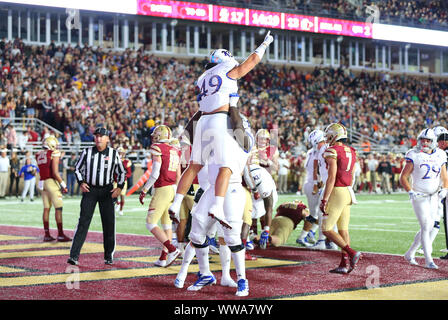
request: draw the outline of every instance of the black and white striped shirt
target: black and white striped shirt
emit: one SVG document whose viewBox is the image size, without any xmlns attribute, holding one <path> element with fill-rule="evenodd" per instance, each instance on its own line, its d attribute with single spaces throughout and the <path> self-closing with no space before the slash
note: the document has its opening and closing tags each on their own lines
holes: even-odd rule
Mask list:
<svg viewBox="0 0 448 320">
<path fill-rule="evenodd" d="M 83 151 L 75 166 L 75 175 L 80 185 L 83 181 L 84 182 L 92 186 L 103 187 L 112 184 L 114 181 L 114 173 L 117 178 L 117 186 L 122 189 L 124 187 L 126 176 L 126 171 L 124 167 L 117 151 L 110 147 L 106 147 L 102 152 L 99 152 L 96 146 L 85 148 Z"/>
</svg>

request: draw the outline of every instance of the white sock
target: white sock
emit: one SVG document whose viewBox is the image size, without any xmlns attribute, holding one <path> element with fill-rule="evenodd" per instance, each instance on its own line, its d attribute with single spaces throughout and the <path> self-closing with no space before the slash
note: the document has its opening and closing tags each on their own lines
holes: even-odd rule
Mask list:
<svg viewBox="0 0 448 320">
<path fill-rule="evenodd" d="M 228 246 L 220 244 L 219 249 L 219 253 L 222 269 L 222 278 L 231 278 L 230 275 L 231 254 L 231 252 Z"/>
<path fill-rule="evenodd" d="M 231 255 L 235 266 L 237 277 L 237 281 L 241 279 L 246 279 L 245 264 L 245 249 L 244 249 L 237 252 L 232 252 Z"/>
<path fill-rule="evenodd" d="M 319 225 L 320 224 L 313 223 L 312 227 L 311 228 L 311 232 L 312 230 L 315 234 L 317 230 L 318 230 L 319 226 Z"/>
<path fill-rule="evenodd" d="M 196 253 L 195 249 L 192 245 L 190 241 L 185 248 L 184 254 L 181 267 L 179 272 L 177 276 L 177 278 L 184 280 L 185 280 L 186 277 L 188 273 L 188 268 Z"/>
<path fill-rule="evenodd" d="M 203 248 L 199 248 L 195 247 L 196 256 L 198 261 L 199 266 L 199 270 L 201 274 L 201 275 L 206 276 L 211 275 L 210 269 L 209 266 L 209 250 L 208 246 Z"/>
<path fill-rule="evenodd" d="M 409 257 L 414 258 L 415 258 L 415 254 L 421 244 L 421 230 L 419 230 L 415 236 L 414 239 L 413 244 L 412 242 L 411 246 L 406 253 Z"/>
</svg>

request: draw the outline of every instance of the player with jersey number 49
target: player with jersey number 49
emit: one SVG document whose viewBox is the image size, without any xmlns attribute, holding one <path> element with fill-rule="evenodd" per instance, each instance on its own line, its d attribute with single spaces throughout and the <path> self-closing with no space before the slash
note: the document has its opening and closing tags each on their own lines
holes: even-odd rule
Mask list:
<svg viewBox="0 0 448 320">
<path fill-rule="evenodd" d="M 415 259 L 415 254 L 419 247 L 422 246 L 426 263 L 426 268 L 431 269 L 438 269 L 432 258 L 432 242 L 430 234 L 437 216 L 439 202 L 447 196 L 448 186 L 448 178 L 446 166 L 447 160 L 447 156 L 445 152 L 437 147 L 437 138 L 433 130 L 428 128 L 421 131 L 417 138 L 417 145 L 406 153 L 405 157 L 406 163 L 400 175 L 400 183 L 404 189 L 408 192 L 414 211 L 420 225 L 420 229 L 417 233 L 411 246 L 403 257 L 412 265 L 419 265 Z M 408 180 L 412 178 L 412 183 Z"/>
<path fill-rule="evenodd" d="M 274 40 L 269 31 L 262 44 L 243 62 L 239 64 L 228 50 L 220 49 L 213 51 L 210 56 L 210 61 L 202 75 L 198 78 L 197 85 L 200 92 L 197 98 L 199 105 L 199 110 L 186 126 L 192 146 L 191 159 L 188 167 L 184 172 L 179 182 L 173 204 L 169 207 L 170 215 L 174 220 L 178 216 L 182 201 L 198 173 L 204 165 L 216 164 L 219 170 L 215 185 L 214 196 L 209 206 L 209 216 L 227 228 L 231 226 L 224 220 L 224 200 L 232 174 L 231 167 L 234 161 L 234 150 L 241 147 L 245 152 L 249 151 L 249 142 L 243 125 L 243 121 L 237 109 L 238 93 L 237 81 L 248 73 L 261 61 L 268 46 Z"/>
<path fill-rule="evenodd" d="M 350 217 L 350 209 L 352 204 L 357 202 L 356 201 L 352 186 L 354 179 L 354 167 L 356 160 L 356 154 L 355 149 L 344 144 L 347 139 L 347 130 L 341 123 L 331 123 L 325 130 L 325 136 L 329 146 L 324 153 L 324 158 L 327 164 L 328 170 L 328 175 L 322 197 L 320 208 L 323 213 L 322 229 L 325 236 L 341 248 L 341 261 L 339 266 L 329 272 L 336 273 L 346 274 L 351 272 L 361 257 L 361 252 L 353 250 L 350 246 L 350 238 L 348 229 Z M 337 223 L 338 232 L 332 230 Z"/>
</svg>

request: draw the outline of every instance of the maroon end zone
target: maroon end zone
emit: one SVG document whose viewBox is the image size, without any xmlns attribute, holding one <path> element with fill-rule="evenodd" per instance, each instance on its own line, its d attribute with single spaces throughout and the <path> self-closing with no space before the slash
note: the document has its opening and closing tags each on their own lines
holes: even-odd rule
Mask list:
<svg viewBox="0 0 448 320">
<path fill-rule="evenodd" d="M 175 268 L 180 264 L 181 260 L 176 261 L 171 268 L 154 267 L 152 262 L 140 261 L 151 257 L 156 260 L 160 252 L 160 247 L 154 237 L 146 236 L 117 234 L 117 246 L 135 247 L 137 250 L 116 250 L 114 257 L 114 266 L 104 266 L 102 246 L 100 252 L 90 253 L 81 253 L 79 271 L 93 276 L 92 280 L 83 280 L 79 282 L 79 288 L 69 288 L 60 278 L 68 276 L 66 262 L 71 243 L 61 244 L 54 243 L 41 248 L 43 232 L 40 228 L 0 226 L 0 236 L 10 235 L 31 238 L 29 239 L 0 240 L 0 300 L 242 300 L 234 295 L 236 289 L 219 286 L 220 271 L 213 271 L 219 283 L 198 292 L 190 292 L 185 289 L 196 280 L 196 276 L 193 271 L 188 276 L 183 289 L 175 288 L 173 284 L 177 272 Z M 378 273 L 378 284 L 382 287 L 419 282 L 424 282 L 448 279 L 448 262 L 437 260 L 440 270 L 430 270 L 409 265 L 401 256 L 365 253 L 354 271 L 348 275 L 331 274 L 327 272 L 339 264 L 339 251 L 317 251 L 287 247 L 263 249 L 252 253 L 262 259 L 248 266 L 247 275 L 251 294 L 244 299 L 265 299 L 288 298 L 332 292 L 347 291 L 367 288 L 372 282 L 373 269 Z M 102 245 L 102 233 L 90 232 L 85 243 L 96 243 Z M 131 269 L 136 271 L 136 276 L 131 277 L 123 272 Z M 102 277 L 105 270 L 111 279 L 95 279 L 96 275 Z M 423 258 L 416 258 L 420 263 L 424 263 Z M 13 245 L 22 245 L 17 250 Z M 66 232 L 71 238 L 74 233 Z M 231 275 L 235 278 L 235 273 L 232 269 Z M 140 271 L 148 274 L 141 276 Z M 40 247 L 34 248 L 37 243 Z M 109 275 L 112 269 L 114 274 Z"/>
</svg>

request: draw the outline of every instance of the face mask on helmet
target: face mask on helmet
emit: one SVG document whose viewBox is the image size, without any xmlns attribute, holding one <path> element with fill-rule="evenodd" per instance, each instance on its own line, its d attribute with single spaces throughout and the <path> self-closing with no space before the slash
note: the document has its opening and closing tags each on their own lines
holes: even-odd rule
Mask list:
<svg viewBox="0 0 448 320">
<path fill-rule="evenodd" d="M 431 129 L 425 129 L 420 132 L 420 133 L 417 138 L 417 148 L 422 151 L 424 152 L 428 152 L 436 148 L 437 141 L 436 136 L 433 130 Z"/>
<path fill-rule="evenodd" d="M 255 137 L 256 139 L 256 143 L 258 147 L 264 147 L 268 145 L 269 144 L 270 136 L 269 131 L 265 129 L 259 129 Z"/>
</svg>

